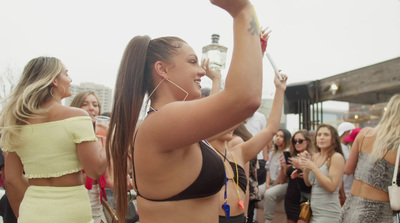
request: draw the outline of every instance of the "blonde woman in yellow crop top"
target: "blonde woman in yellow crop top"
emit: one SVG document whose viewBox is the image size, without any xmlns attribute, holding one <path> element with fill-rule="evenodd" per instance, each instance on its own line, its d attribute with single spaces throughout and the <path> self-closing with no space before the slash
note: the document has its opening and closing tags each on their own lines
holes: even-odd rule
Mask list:
<svg viewBox="0 0 400 223">
<path fill-rule="evenodd" d="M 92 121 L 87 112 L 81 109 L 66 107 L 61 104 L 62 99 L 71 96 L 70 84 L 71 80 L 66 69 L 59 59 L 50 57 L 39 57 L 31 60 L 25 67 L 19 82 L 8 98 L 0 115 L 0 124 L 1 134 L 0 145 L 5 153 L 5 162 L 7 167 L 5 171 L 7 192 L 13 210 L 19 222 L 93 222 L 88 195 L 82 181 L 81 170 L 84 169 L 89 177 L 96 179 L 103 174 L 107 165 L 104 149 L 98 144 L 93 128 Z"/>
</svg>

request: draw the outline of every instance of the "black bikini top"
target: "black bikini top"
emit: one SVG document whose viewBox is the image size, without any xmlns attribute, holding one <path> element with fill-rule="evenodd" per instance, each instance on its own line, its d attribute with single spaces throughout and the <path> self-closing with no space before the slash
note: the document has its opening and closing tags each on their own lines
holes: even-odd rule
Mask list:
<svg viewBox="0 0 400 223">
<path fill-rule="evenodd" d="M 195 181 L 188 187 L 184 190 L 178 194 L 166 199 L 160 200 L 152 199 L 144 197 L 140 194 L 136 181 L 135 166 L 132 158 L 133 170 L 133 174 L 136 191 L 137 195 L 147 200 L 160 202 L 165 201 L 176 201 L 180 200 L 201 198 L 210 196 L 218 193 L 223 185 L 225 180 L 224 165 L 221 159 L 216 152 L 214 152 L 205 142 L 199 142 L 202 153 L 203 160 L 202 164 L 202 168 L 199 175 Z M 131 149 L 134 150 L 134 145 Z"/>
<path fill-rule="evenodd" d="M 236 164 L 233 162 L 228 161 L 231 166 L 234 173 L 234 182 L 237 183 L 238 183 L 239 187 L 244 191 L 242 192 L 246 193 L 247 183 L 247 178 L 244 169 L 239 165 L 237 165 L 238 169 L 239 178 L 239 182 L 235 182 L 237 181 Z M 232 180 L 230 177 L 229 180 Z"/>
</svg>

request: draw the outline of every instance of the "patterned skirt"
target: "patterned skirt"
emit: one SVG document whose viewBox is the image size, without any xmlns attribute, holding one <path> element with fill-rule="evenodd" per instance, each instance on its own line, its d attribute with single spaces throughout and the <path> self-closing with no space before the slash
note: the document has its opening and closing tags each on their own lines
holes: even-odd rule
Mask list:
<svg viewBox="0 0 400 223">
<path fill-rule="evenodd" d="M 378 222 L 383 223 L 393 223 L 393 212 L 390 206 L 390 202 L 384 202 L 372 200 L 355 196 L 350 194 L 345 203 L 342 210 L 340 221 L 342 223 L 374 223 Z"/>
</svg>

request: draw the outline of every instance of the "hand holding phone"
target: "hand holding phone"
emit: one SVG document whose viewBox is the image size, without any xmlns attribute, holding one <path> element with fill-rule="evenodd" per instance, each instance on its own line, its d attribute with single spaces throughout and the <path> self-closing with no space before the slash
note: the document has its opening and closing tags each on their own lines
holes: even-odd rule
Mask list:
<svg viewBox="0 0 400 223">
<path fill-rule="evenodd" d="M 283 156 L 284 154 L 286 164 L 289 164 L 289 160 L 290 162 L 289 158 L 291 157 L 291 155 L 289 151 L 283 151 Z"/>
</svg>

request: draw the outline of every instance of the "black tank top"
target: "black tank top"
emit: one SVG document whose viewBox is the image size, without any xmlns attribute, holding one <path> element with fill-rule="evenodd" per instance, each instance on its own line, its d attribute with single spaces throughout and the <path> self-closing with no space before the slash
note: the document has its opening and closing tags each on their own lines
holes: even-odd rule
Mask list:
<svg viewBox="0 0 400 223">
<path fill-rule="evenodd" d="M 201 198 L 210 196 L 218 193 L 223 185 L 225 180 L 224 165 L 221 159 L 216 152 L 214 152 L 205 142 L 199 142 L 203 157 L 202 168 L 199 175 L 195 181 L 188 187 L 184 190 L 178 194 L 166 199 L 159 200 L 143 197 L 140 193 L 136 181 L 135 166 L 132 158 L 133 170 L 133 174 L 137 196 L 139 196 L 147 200 L 152 201 L 156 201 L 160 202 L 165 201 L 176 201 L 180 200 Z M 134 150 L 134 147 L 131 148 Z"/>
</svg>

